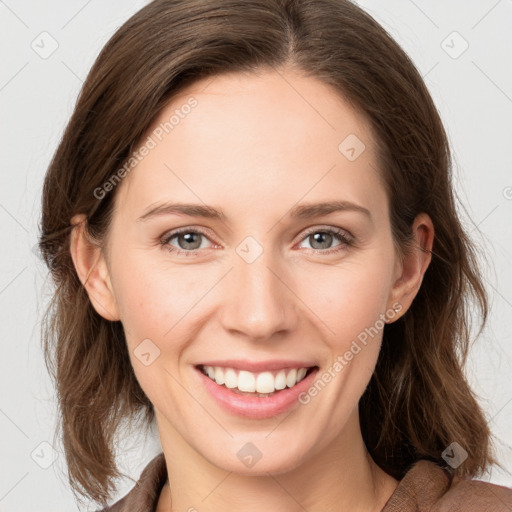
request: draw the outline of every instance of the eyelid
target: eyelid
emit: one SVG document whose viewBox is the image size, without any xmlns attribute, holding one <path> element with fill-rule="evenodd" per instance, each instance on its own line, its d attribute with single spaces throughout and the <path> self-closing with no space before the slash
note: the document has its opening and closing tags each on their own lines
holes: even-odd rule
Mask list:
<svg viewBox="0 0 512 512">
<path fill-rule="evenodd" d="M 210 240 L 214 245 L 218 245 L 210 239 L 210 235 L 207 229 L 199 226 L 186 226 L 170 230 L 160 237 L 160 244 L 166 247 L 172 253 L 179 254 L 184 253 L 187 255 L 198 255 L 201 251 L 197 249 L 188 251 L 170 246 L 173 249 L 169 249 L 169 241 L 175 237 L 183 233 L 197 232 Z M 310 234 L 318 232 L 328 232 L 340 237 L 341 246 L 355 245 L 355 237 L 347 230 L 335 226 L 319 225 L 315 225 L 305 229 L 307 231 L 301 233 L 301 237 L 295 245 L 305 240 Z M 341 251 L 336 247 L 324 250 L 316 249 L 308 249 L 320 254 L 329 254 Z"/>
<path fill-rule="evenodd" d="M 315 225 L 310 228 L 306 228 L 306 231 L 302 234 L 302 238 L 299 240 L 302 240 L 309 235 L 313 233 L 320 232 L 330 232 L 342 236 L 348 240 L 355 241 L 355 237 L 351 233 L 345 229 L 334 226 L 324 225 Z"/>
<path fill-rule="evenodd" d="M 297 244 L 301 243 L 305 240 L 313 233 L 330 233 L 339 238 L 340 244 L 331 248 L 323 250 L 310 248 L 312 249 L 305 248 L 308 252 L 325 256 L 339 253 L 350 247 L 355 246 L 356 239 L 351 233 L 344 229 L 334 226 L 326 226 L 316 225 L 309 228 L 302 234 L 300 239 Z"/>
<path fill-rule="evenodd" d="M 206 228 L 195 226 L 184 226 L 186 227 L 178 228 L 174 229 L 167 232 L 159 238 L 161 244 L 164 245 L 168 244 L 171 239 L 178 235 L 184 233 L 195 232 L 199 233 L 203 235 L 207 238 L 214 244 L 216 243 L 211 240 L 211 236 Z M 193 251 L 187 251 L 181 250 L 183 252 L 191 253 L 198 252 L 197 250 Z M 180 252 L 180 250 L 181 249 L 176 249 L 176 252 Z"/>
</svg>

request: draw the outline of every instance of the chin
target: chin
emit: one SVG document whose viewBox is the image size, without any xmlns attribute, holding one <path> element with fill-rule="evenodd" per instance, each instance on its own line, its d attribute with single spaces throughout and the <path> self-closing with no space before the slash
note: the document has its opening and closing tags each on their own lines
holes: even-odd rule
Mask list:
<svg viewBox="0 0 512 512">
<path fill-rule="evenodd" d="M 294 470 L 302 464 L 307 454 L 292 452 L 284 447 L 287 445 L 283 442 L 278 443 L 281 449 L 268 448 L 257 449 L 264 443 L 245 441 L 239 449 L 237 442 L 237 447 L 225 452 L 234 452 L 235 456 L 227 458 L 225 456 L 220 459 L 218 457 L 219 453 L 212 454 L 209 458 L 207 453 L 202 456 L 209 459 L 212 464 L 223 470 L 235 473 L 240 475 L 261 476 L 268 476 L 268 474 L 283 474 Z"/>
</svg>

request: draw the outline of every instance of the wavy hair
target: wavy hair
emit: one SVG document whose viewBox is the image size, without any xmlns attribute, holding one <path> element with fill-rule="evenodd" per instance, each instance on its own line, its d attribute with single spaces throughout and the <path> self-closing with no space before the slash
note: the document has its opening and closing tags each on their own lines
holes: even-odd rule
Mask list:
<svg viewBox="0 0 512 512">
<path fill-rule="evenodd" d="M 70 252 L 71 218 L 76 214 L 86 214 L 86 231 L 101 244 L 109 227 L 115 190 L 98 200 L 95 190 L 109 180 L 123 165 L 162 109 L 179 91 L 196 80 L 228 72 L 249 72 L 293 68 L 332 87 L 369 121 L 378 145 L 379 169 L 387 189 L 393 238 L 400 255 L 410 249 L 413 219 L 422 211 L 431 216 L 436 232 L 431 261 L 418 294 L 406 314 L 384 328 L 382 346 L 374 374 L 358 405 L 364 442 L 375 463 L 399 480 L 416 460 L 429 459 L 447 468 L 441 453 L 454 440 L 466 449 L 468 457 L 454 472 L 462 476 L 477 476 L 496 461 L 492 452 L 491 433 L 485 417 L 464 375 L 473 319 L 478 312 L 481 332 L 488 315 L 488 300 L 477 261 L 477 247 L 463 229 L 456 210 L 449 143 L 439 115 L 423 79 L 406 53 L 370 15 L 349 0 L 155 0 L 136 13 L 117 30 L 98 56 L 83 85 L 73 113 L 47 171 L 43 187 L 40 248 L 56 287 L 44 319 L 42 336 L 46 364 L 57 388 L 59 424 L 72 491 L 105 505 L 115 489 L 114 480 L 122 475 L 116 466 L 115 441 L 122 420 L 141 415 L 144 426 L 149 427 L 154 419 L 154 408 L 140 386 L 131 367 L 122 324 L 106 320 L 96 313 L 75 271 Z"/>
</svg>

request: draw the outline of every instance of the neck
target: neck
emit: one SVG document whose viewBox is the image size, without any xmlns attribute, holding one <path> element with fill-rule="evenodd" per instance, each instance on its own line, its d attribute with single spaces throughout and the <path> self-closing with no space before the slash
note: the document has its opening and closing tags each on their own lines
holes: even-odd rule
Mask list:
<svg viewBox="0 0 512 512">
<path fill-rule="evenodd" d="M 170 512 L 172 502 L 172 510 L 220 512 L 227 510 L 241 510 L 245 512 L 298 511 L 318 512 L 328 510 L 349 510 L 355 512 L 380 512 L 398 484 L 396 480 L 384 472 L 374 463 L 366 449 L 360 431 L 357 407 L 340 435 L 324 448 L 289 471 L 258 476 L 239 474 L 224 470 L 210 463 L 202 457 L 167 423 L 159 421 L 159 429 L 169 478 L 158 503 L 157 512 Z"/>
</svg>

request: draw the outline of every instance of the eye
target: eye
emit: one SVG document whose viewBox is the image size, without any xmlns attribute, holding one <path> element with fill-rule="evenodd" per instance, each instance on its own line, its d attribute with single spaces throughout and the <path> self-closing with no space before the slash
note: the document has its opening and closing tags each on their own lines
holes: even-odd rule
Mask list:
<svg viewBox="0 0 512 512">
<path fill-rule="evenodd" d="M 186 229 L 177 230 L 164 236 L 161 243 L 170 252 L 187 255 L 185 256 L 193 255 L 197 249 L 204 249 L 205 247 L 203 243 L 204 240 L 208 240 L 205 233 L 196 229 L 184 228 Z M 177 247 L 170 242 L 176 238 Z"/>
<path fill-rule="evenodd" d="M 336 228 L 331 228 L 325 229 L 319 228 L 315 228 L 306 233 L 306 237 L 302 240 L 307 241 L 311 244 L 311 249 L 317 251 L 328 254 L 342 250 L 349 246 L 353 245 L 354 242 L 352 236 L 340 229 Z M 334 246 L 338 248 L 334 250 L 328 251 L 324 249 L 330 249 L 333 242 L 338 239 L 340 243 Z"/>
<path fill-rule="evenodd" d="M 169 252 L 179 254 L 186 256 L 193 256 L 198 254 L 198 250 L 208 248 L 203 242 L 209 239 L 203 231 L 197 229 L 187 228 L 183 228 L 164 235 L 160 242 Z M 340 251 L 354 244 L 353 237 L 343 230 L 333 227 L 324 229 L 316 227 L 308 231 L 302 241 L 308 241 L 312 245 L 311 250 L 327 254 Z M 334 250 L 325 250 L 332 248 L 332 244 L 336 239 L 340 242 L 334 246 Z M 174 240 L 176 244 L 172 243 Z"/>
</svg>

